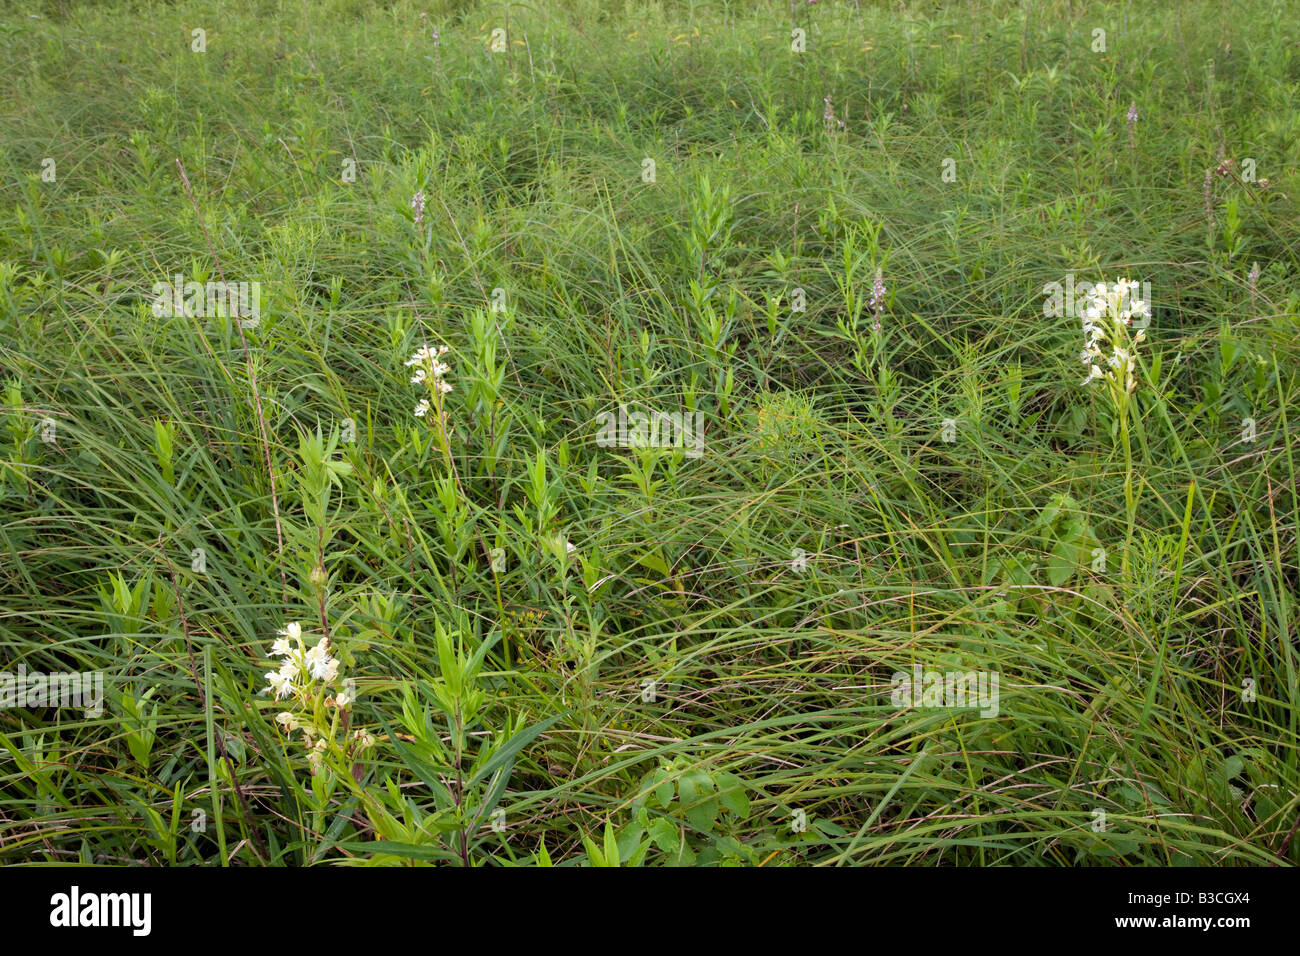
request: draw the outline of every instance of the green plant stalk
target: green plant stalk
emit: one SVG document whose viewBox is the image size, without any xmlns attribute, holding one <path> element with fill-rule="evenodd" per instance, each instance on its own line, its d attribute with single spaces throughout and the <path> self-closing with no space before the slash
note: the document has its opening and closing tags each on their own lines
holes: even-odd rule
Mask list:
<svg viewBox="0 0 1300 956">
<path fill-rule="evenodd" d="M 1129 428 L 1129 410 L 1132 402 L 1125 394 L 1120 400 L 1120 425 L 1125 464 L 1125 474 L 1124 485 L 1126 508 L 1126 523 L 1125 542 L 1121 560 L 1121 575 L 1126 585 L 1130 583 L 1129 573 L 1130 569 L 1130 553 L 1135 529 L 1136 507 L 1136 496 L 1133 486 L 1133 466 L 1131 442 Z M 1123 390 L 1122 382 L 1118 387 Z"/>
</svg>

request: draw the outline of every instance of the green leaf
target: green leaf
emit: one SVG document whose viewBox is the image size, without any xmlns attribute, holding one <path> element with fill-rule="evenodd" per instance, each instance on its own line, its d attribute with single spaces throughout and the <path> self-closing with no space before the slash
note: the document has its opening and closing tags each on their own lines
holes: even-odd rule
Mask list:
<svg viewBox="0 0 1300 956">
<path fill-rule="evenodd" d="M 562 712 L 519 732 L 507 742 L 476 770 L 466 784 L 466 788 L 471 788 L 508 762 L 524 747 L 568 712 Z"/>
<path fill-rule="evenodd" d="M 453 802 L 450 793 L 440 779 L 441 771 L 427 760 L 412 747 L 401 740 L 385 722 L 385 728 L 394 750 L 403 762 L 435 795 L 444 805 Z"/>
<path fill-rule="evenodd" d="M 655 846 L 667 853 L 674 853 L 680 841 L 679 831 L 668 818 L 661 817 L 653 821 L 648 828 L 649 835 Z"/>
<path fill-rule="evenodd" d="M 368 855 L 383 854 L 415 859 L 450 859 L 453 855 L 444 849 L 434 846 L 425 846 L 414 844 L 382 840 L 380 841 L 349 841 L 336 844 L 339 849 L 349 852 Z"/>
<path fill-rule="evenodd" d="M 614 866 L 618 866 L 621 858 L 620 850 L 618 844 L 617 838 L 612 823 L 606 820 L 604 831 L 604 857 L 607 865 Z"/>
<path fill-rule="evenodd" d="M 692 826 L 706 833 L 711 833 L 720 811 L 719 800 L 715 797 L 710 797 L 690 808 L 685 810 L 685 816 Z"/>
<path fill-rule="evenodd" d="M 679 779 L 679 791 L 686 818 L 694 827 L 705 832 L 710 832 L 719 811 L 719 805 L 717 799 L 709 795 L 716 789 L 714 782 L 706 772 L 697 769 L 686 773 Z"/>
<path fill-rule="evenodd" d="M 582 840 L 586 851 L 590 861 L 593 866 L 602 867 L 607 866 L 604 855 L 598 846 L 584 833 Z"/>
<path fill-rule="evenodd" d="M 669 776 L 665 769 L 656 770 L 654 776 L 659 781 L 655 787 L 655 797 L 661 808 L 667 808 L 673 799 L 675 788 L 675 783 Z"/>
<path fill-rule="evenodd" d="M 750 802 L 745 790 L 743 782 L 735 775 L 727 773 L 715 775 L 719 790 L 719 799 L 724 807 L 737 817 L 743 819 L 748 817 L 750 806 Z"/>
<path fill-rule="evenodd" d="M 1071 541 L 1057 541 L 1051 553 L 1047 568 L 1049 580 L 1052 585 L 1058 587 L 1064 585 L 1070 578 L 1076 569 L 1074 559 L 1076 552 L 1076 547 Z"/>
<path fill-rule="evenodd" d="M 671 572 L 666 562 L 659 554 L 648 552 L 636 557 L 636 561 L 651 570 L 661 575 L 662 579 L 667 579 L 671 577 Z"/>
</svg>

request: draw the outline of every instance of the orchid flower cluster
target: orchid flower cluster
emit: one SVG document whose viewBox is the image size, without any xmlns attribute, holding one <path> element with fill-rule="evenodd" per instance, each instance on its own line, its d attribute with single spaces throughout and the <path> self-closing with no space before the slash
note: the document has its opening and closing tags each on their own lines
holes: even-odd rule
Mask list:
<svg viewBox="0 0 1300 956">
<path fill-rule="evenodd" d="M 442 396 L 452 391 L 452 386 L 446 377 L 451 368 L 440 360 L 449 353 L 448 346 L 442 345 L 435 350 L 427 346 L 421 346 L 404 365 L 413 369 L 411 384 L 423 385 L 428 388 L 441 409 Z M 431 407 L 429 399 L 421 399 L 413 410 L 416 417 L 425 418 Z"/>
<path fill-rule="evenodd" d="M 1085 345 L 1080 355 L 1081 361 L 1090 367 L 1082 385 L 1089 385 L 1097 379 L 1104 379 L 1123 390 L 1122 394 L 1135 392 L 1136 347 L 1146 336 L 1140 328 L 1130 339 L 1126 333 L 1134 318 L 1149 315 L 1149 303 L 1132 297 L 1139 285 L 1127 279 L 1119 279 L 1114 286 L 1099 282 L 1088 295 L 1082 314 Z M 1114 320 L 1109 323 L 1105 321 L 1108 317 Z"/>
<path fill-rule="evenodd" d="M 263 692 L 273 692 L 276 700 L 292 699 L 299 709 L 299 713 L 289 710 L 279 713 L 275 719 L 288 735 L 300 729 L 313 775 L 320 772 L 339 714 L 352 704 L 354 697 L 349 684 L 330 695 L 330 685 L 338 683 L 340 662 L 330 654 L 330 639 L 324 635 L 308 649 L 304 640 L 301 623 L 294 621 L 279 630 L 270 650 L 270 657 L 279 659 L 278 669 L 265 672 L 268 685 Z M 359 730 L 353 735 L 362 748 L 373 746 L 374 737 Z M 334 709 L 335 715 L 328 730 L 323 729 L 325 709 Z"/>
</svg>

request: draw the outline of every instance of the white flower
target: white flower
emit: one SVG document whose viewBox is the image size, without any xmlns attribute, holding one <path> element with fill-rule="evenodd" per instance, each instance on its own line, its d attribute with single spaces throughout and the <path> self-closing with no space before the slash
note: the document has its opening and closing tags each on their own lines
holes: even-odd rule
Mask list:
<svg viewBox="0 0 1300 956">
<path fill-rule="evenodd" d="M 296 660 L 290 657 L 283 660 L 278 671 L 279 676 L 284 680 L 290 682 L 294 681 L 299 676 L 300 670 L 300 665 Z"/>
<path fill-rule="evenodd" d="M 322 637 L 319 642 L 308 651 L 305 656 L 305 664 L 312 678 L 317 679 L 333 680 L 337 674 L 338 664 L 329 654 L 329 643 L 328 638 Z"/>
<path fill-rule="evenodd" d="M 295 730 L 300 726 L 296 716 L 290 712 L 286 711 L 278 714 L 276 718 L 277 723 L 284 727 L 286 733 L 290 733 Z"/>
<path fill-rule="evenodd" d="M 430 388 L 436 388 L 439 395 L 445 395 L 452 391 L 452 386 L 445 378 L 451 370 L 449 365 L 438 360 L 450 351 L 446 345 L 438 346 L 436 350 L 425 345 L 420 347 L 404 365 L 414 366 L 415 370 L 410 380 L 411 384 L 420 385 Z M 416 418 L 425 418 L 430 409 L 430 402 L 426 399 L 422 399 L 413 410 Z"/>
<path fill-rule="evenodd" d="M 444 374 L 449 368 L 436 360 L 450 351 L 446 345 L 439 346 L 436 350 L 425 345 L 418 348 L 404 364 L 408 367 L 415 366 L 424 366 L 442 370 L 441 372 L 435 371 L 435 374 Z"/>
<path fill-rule="evenodd" d="M 1149 313 L 1149 305 L 1141 299 L 1130 299 L 1140 284 L 1128 278 L 1120 278 L 1113 284 L 1097 283 L 1085 298 L 1082 327 L 1085 340 L 1083 349 L 1079 353 L 1081 361 L 1090 366 L 1088 374 L 1081 384 L 1085 386 L 1100 378 L 1105 379 L 1117 386 L 1121 385 L 1130 392 L 1136 389 L 1133 373 L 1137 366 L 1136 353 L 1130 348 L 1123 347 L 1143 342 L 1145 335 L 1140 329 L 1130 338 L 1122 331 L 1132 324 L 1133 317 Z M 1104 323 L 1105 329 L 1096 322 L 1104 314 L 1114 321 Z"/>
<path fill-rule="evenodd" d="M 269 671 L 264 675 L 268 682 L 268 690 L 274 691 L 276 699 L 283 699 L 289 696 L 293 689 L 292 680 L 287 678 L 281 673 L 274 671 Z"/>
<path fill-rule="evenodd" d="M 277 657 L 282 657 L 290 655 L 292 651 L 291 647 L 287 638 L 279 637 L 273 643 L 270 652 L 270 656 Z"/>
<path fill-rule="evenodd" d="M 337 660 L 324 653 L 308 661 L 308 669 L 312 678 L 331 682 L 337 678 L 339 664 Z"/>
<path fill-rule="evenodd" d="M 404 363 L 407 367 L 426 364 L 432 360 L 435 354 L 428 346 L 422 346 L 413 354 L 411 358 Z"/>
<path fill-rule="evenodd" d="M 285 628 L 278 629 L 276 633 L 293 640 L 300 640 L 302 635 L 302 631 L 300 622 L 294 621 L 286 624 Z"/>
<path fill-rule="evenodd" d="M 349 696 L 346 690 L 337 694 L 334 699 L 337 707 L 341 708 L 345 708 L 353 702 L 353 698 Z"/>
</svg>

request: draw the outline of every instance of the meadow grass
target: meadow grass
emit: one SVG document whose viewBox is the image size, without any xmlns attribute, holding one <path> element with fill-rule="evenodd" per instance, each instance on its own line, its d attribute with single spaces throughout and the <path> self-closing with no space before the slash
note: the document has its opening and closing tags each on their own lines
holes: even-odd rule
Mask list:
<svg viewBox="0 0 1300 956">
<path fill-rule="evenodd" d="M 1297 216 L 1300 68 L 1292 2 L 653 3 L 54 2 L 4 5 L 0 29 L 0 596 L 0 670 L 103 673 L 103 712 L 11 702 L 0 713 L 0 861 L 183 864 L 1262 865 L 1300 861 L 1297 678 Z M 1154 315 L 1137 351 L 1134 392 L 1085 379 L 1080 319 L 1044 315 L 1045 284 L 1147 281 Z M 328 643 L 339 672 L 282 701 L 265 692 L 272 640 L 291 622 Z M 601 441 L 602 414 L 698 412 L 700 453 Z M 153 288 L 180 280 L 258 283 L 257 322 L 167 309 Z M 962 709 L 896 696 L 913 671 L 998 676 L 996 708 Z M 411 381 L 413 352 L 446 345 L 445 397 Z"/>
</svg>

